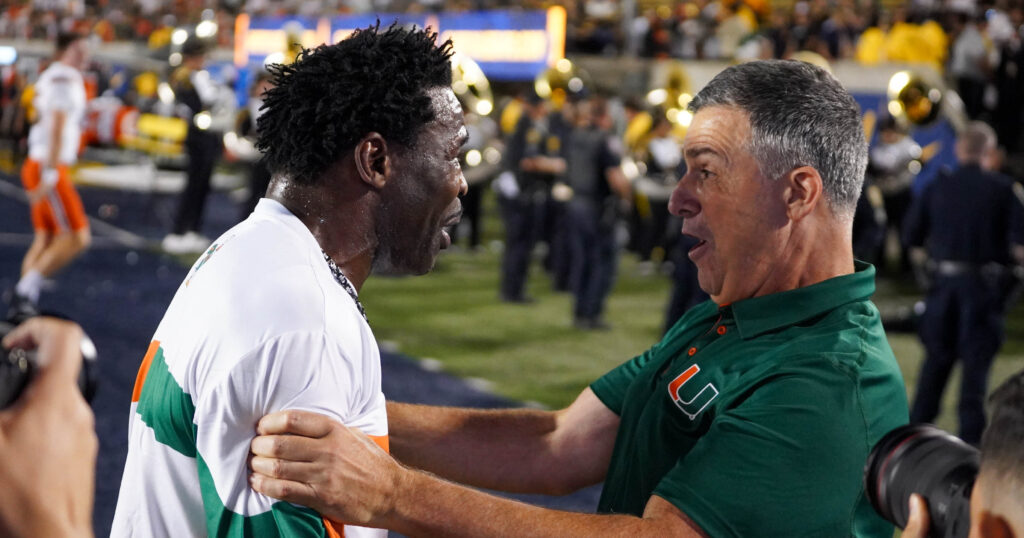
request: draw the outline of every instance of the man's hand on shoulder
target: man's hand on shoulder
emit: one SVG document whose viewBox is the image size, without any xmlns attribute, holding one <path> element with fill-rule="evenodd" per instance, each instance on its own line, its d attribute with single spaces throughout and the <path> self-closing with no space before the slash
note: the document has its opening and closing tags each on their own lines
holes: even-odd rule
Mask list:
<svg viewBox="0 0 1024 538">
<path fill-rule="evenodd" d="M 258 435 L 251 443 L 252 458 L 250 483 L 255 491 L 276 498 L 310 507 L 329 519 L 362 526 L 380 526 L 380 518 L 391 511 L 392 492 L 400 490 L 400 482 L 406 470 L 362 432 L 345 426 L 323 415 L 306 411 L 286 410 L 266 415 L 257 426 Z"/>
</svg>

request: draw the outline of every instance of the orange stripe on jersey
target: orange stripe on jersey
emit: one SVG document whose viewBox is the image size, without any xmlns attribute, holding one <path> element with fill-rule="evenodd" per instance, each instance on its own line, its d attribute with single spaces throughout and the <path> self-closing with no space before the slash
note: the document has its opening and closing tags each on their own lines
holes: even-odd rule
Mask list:
<svg viewBox="0 0 1024 538">
<path fill-rule="evenodd" d="M 389 453 L 389 438 L 387 435 L 381 436 L 375 436 L 369 435 L 370 439 L 376 443 L 380 448 Z"/>
<path fill-rule="evenodd" d="M 322 518 L 327 534 L 328 538 L 344 538 L 344 528 L 342 524 L 333 522 L 326 518 Z"/>
<path fill-rule="evenodd" d="M 150 367 L 152 360 L 160 347 L 160 342 L 154 340 L 150 345 L 146 353 L 138 372 L 133 391 L 131 401 L 136 404 L 139 400 L 146 376 Z"/>
</svg>

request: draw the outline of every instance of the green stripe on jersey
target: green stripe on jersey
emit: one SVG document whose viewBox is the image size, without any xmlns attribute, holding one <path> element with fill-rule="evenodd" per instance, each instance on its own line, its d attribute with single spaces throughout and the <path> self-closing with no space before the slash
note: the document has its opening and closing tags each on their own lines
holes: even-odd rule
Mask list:
<svg viewBox="0 0 1024 538">
<path fill-rule="evenodd" d="M 235 513 L 225 507 L 216 491 L 212 476 L 208 466 L 200 456 L 197 458 L 200 482 L 207 523 L 207 531 L 209 536 L 237 538 L 260 537 L 276 538 L 307 537 L 327 537 L 326 527 L 320 515 L 312 509 L 281 501 L 274 503 L 270 511 L 248 517 Z"/>
<path fill-rule="evenodd" d="M 184 392 L 170 373 L 164 358 L 163 348 L 158 348 L 147 373 L 136 411 L 147 426 L 153 429 L 157 441 L 188 457 L 196 457 L 196 438 L 194 421 L 195 407 L 190 396 Z"/>
<path fill-rule="evenodd" d="M 209 536 L 241 538 L 246 537 L 327 537 L 327 532 L 321 516 L 311 509 L 284 502 L 275 502 L 270 511 L 247 517 L 227 509 L 218 494 L 208 464 L 197 454 L 196 443 L 195 406 L 191 398 L 178 384 L 170 373 L 164 358 L 163 348 L 158 348 L 147 373 L 136 411 L 145 424 L 153 430 L 157 441 L 188 457 L 196 459 L 201 491 Z"/>
</svg>

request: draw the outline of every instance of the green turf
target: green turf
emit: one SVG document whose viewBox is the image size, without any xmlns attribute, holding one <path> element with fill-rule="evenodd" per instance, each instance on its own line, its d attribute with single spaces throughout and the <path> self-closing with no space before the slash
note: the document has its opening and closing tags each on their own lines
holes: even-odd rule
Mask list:
<svg viewBox="0 0 1024 538">
<path fill-rule="evenodd" d="M 607 332 L 581 332 L 571 327 L 571 296 L 551 291 L 551 282 L 537 261 L 531 268 L 528 293 L 538 300 L 526 306 L 498 302 L 499 249 L 495 236 L 501 228 L 493 218 L 487 221 L 489 247 L 477 252 L 444 252 L 432 274 L 423 277 L 369 278 L 361 294 L 377 338 L 394 345 L 404 354 L 439 360 L 445 370 L 459 376 L 489 380 L 495 392 L 517 400 L 538 402 L 554 409 L 568 404 L 587 384 L 611 368 L 645 350 L 658 339 L 669 292 L 669 278 L 661 275 L 641 275 L 634 256 L 625 252 L 621 259 L 616 286 L 607 306 L 607 318 L 613 329 Z M 994 364 L 990 382 L 993 388 L 1011 374 L 1024 368 L 1024 307 L 1018 305 L 1007 322 L 1007 342 Z M 923 352 L 914 334 L 890 333 L 890 342 L 900 362 L 908 387 L 913 387 Z M 919 296 L 911 283 L 880 279 L 875 300 L 883 312 L 913 303 Z M 959 380 L 952 378 L 938 425 L 955 431 L 955 404 Z"/>
</svg>

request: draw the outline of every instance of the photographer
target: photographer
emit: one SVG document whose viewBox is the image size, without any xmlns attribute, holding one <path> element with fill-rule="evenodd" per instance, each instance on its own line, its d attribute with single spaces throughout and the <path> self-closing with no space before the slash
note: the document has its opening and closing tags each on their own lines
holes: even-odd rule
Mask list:
<svg viewBox="0 0 1024 538">
<path fill-rule="evenodd" d="M 970 497 L 970 538 L 1010 537 L 1024 537 L 1024 430 L 1024 370 L 1011 378 L 998 388 L 989 400 L 992 407 L 991 422 L 981 438 L 981 466 Z M 913 494 L 910 499 L 910 519 L 901 537 L 912 538 L 928 536 L 930 524 L 926 502 L 919 494 Z"/>
<path fill-rule="evenodd" d="M 98 445 L 92 412 L 76 386 L 81 364 L 79 346 L 82 336 L 81 327 L 59 319 L 35 317 L 16 328 L 2 340 L 3 348 L 36 349 L 41 369 L 18 401 L 0 413 L 0 475 L 4 478 L 0 491 L 0 535 L 20 537 L 75 537 L 92 535 L 93 486 Z"/>
</svg>

